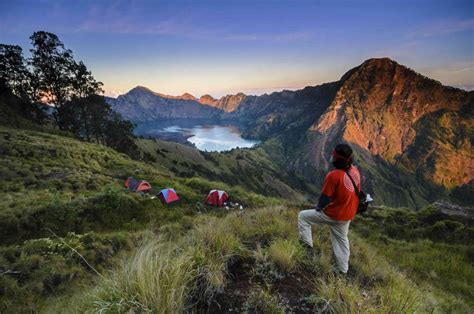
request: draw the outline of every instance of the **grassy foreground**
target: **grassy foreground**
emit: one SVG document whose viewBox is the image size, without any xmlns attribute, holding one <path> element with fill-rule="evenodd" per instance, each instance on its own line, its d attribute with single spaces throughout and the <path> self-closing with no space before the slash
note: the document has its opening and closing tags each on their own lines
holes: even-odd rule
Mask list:
<svg viewBox="0 0 474 314">
<path fill-rule="evenodd" d="M 125 312 L 146 312 L 175 313 L 191 311 L 222 311 L 276 313 L 299 312 L 353 313 L 424 313 L 469 312 L 469 305 L 448 292 L 435 289 L 423 283 L 412 280 L 352 231 L 350 235 L 351 245 L 350 271 L 346 278 L 339 278 L 331 273 L 331 248 L 329 238 L 329 230 L 324 227 L 316 228 L 314 233 L 315 255 L 307 255 L 297 241 L 296 221 L 297 211 L 283 207 L 268 207 L 244 212 L 235 212 L 221 218 L 208 215 L 196 217 L 189 232 L 184 233 L 168 228 L 146 240 L 133 256 L 123 262 L 122 266 L 99 281 L 98 287 L 92 291 L 79 295 L 72 301 L 78 312 L 86 311 L 106 313 Z M 66 303 L 56 303 L 54 311 L 70 307 L 71 299 Z"/>
</svg>

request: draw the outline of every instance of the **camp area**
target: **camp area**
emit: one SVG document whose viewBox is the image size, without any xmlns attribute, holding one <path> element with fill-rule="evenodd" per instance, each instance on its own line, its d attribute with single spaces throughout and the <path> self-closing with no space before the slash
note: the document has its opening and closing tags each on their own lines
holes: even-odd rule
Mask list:
<svg viewBox="0 0 474 314">
<path fill-rule="evenodd" d="M 124 183 L 125 186 L 129 191 L 138 193 L 143 196 L 145 193 L 151 193 L 152 187 L 148 181 L 144 180 L 138 180 L 132 177 L 128 177 Z M 180 199 L 175 189 L 171 188 L 165 188 L 161 190 L 156 194 L 150 198 L 152 199 L 159 198 L 163 204 L 169 204 L 180 200 Z"/>
<path fill-rule="evenodd" d="M 152 196 L 149 198 L 154 199 L 158 198 L 164 206 L 166 205 L 177 202 L 181 199 L 175 189 L 169 187 L 162 189 L 157 193 L 155 194 L 151 192 L 152 188 L 151 184 L 147 181 L 141 179 L 139 180 L 132 177 L 128 177 L 124 183 L 125 186 L 129 191 L 137 193 L 141 195 L 145 195 L 145 192 Z M 243 205 L 236 202 L 230 201 L 230 195 L 227 191 L 219 189 L 211 189 L 208 193 L 204 200 L 204 204 L 221 208 L 224 208 L 225 210 L 236 209 L 242 210 L 244 209 Z"/>
</svg>

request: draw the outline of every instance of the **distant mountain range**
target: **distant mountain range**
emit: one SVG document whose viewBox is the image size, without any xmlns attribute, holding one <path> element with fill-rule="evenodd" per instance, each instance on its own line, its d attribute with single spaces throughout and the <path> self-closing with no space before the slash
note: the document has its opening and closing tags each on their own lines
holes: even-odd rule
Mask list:
<svg viewBox="0 0 474 314">
<path fill-rule="evenodd" d="M 221 112 L 220 110 L 207 105 L 200 104 L 194 96 L 186 93 L 180 96 L 170 96 L 154 92 L 145 87 L 137 86 L 127 93 L 116 98 L 106 98 L 107 102 L 111 104 L 114 110 L 118 111 L 125 117 L 135 122 L 141 122 L 161 119 L 186 118 L 208 118 L 220 116 Z"/>
<path fill-rule="evenodd" d="M 199 99 L 188 93 L 178 96 L 171 96 L 155 92 L 143 86 L 137 86 L 127 93 L 116 98 L 106 97 L 107 101 L 112 105 L 115 110 L 119 112 L 125 117 L 133 121 L 138 122 L 150 121 L 160 119 L 189 119 L 220 118 L 227 117 L 227 114 L 236 110 L 239 106 L 247 97 L 245 94 L 241 93 L 234 95 L 229 95 L 216 99 L 209 95 L 203 95 Z"/>
<path fill-rule="evenodd" d="M 232 119 L 246 124 L 244 136 L 266 140 L 264 147 L 289 170 L 301 175 L 312 182 L 321 182 L 329 165 L 328 157 L 333 146 L 342 141 L 350 143 L 356 149 L 358 163 L 363 169 L 368 189 L 392 205 L 403 205 L 420 206 L 439 197 L 454 197 L 474 204 L 474 155 L 472 147 L 474 142 L 474 93 L 445 86 L 387 58 L 368 60 L 344 74 L 339 81 L 293 91 L 276 92 L 259 96 L 248 96 L 241 93 L 216 99 L 208 95 L 197 98 L 189 94 L 178 96 L 169 96 L 157 93 L 143 87 L 137 87 L 115 99 L 107 98 L 114 109 L 133 121 L 147 121 L 159 119 L 192 118 Z"/>
</svg>

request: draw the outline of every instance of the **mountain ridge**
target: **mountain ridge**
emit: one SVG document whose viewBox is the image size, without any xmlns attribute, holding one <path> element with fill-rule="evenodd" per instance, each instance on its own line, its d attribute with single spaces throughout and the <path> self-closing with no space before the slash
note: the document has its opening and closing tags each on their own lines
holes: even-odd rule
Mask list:
<svg viewBox="0 0 474 314">
<path fill-rule="evenodd" d="M 224 111 L 229 112 L 234 111 L 238 106 L 242 99 L 249 96 L 241 92 L 234 94 L 228 94 L 217 99 L 209 94 L 205 94 L 198 98 L 191 94 L 186 92 L 179 96 L 170 95 L 154 91 L 147 87 L 138 85 L 126 93 L 120 95 L 116 97 L 105 97 L 112 102 L 121 97 L 131 93 L 134 94 L 142 93 L 151 94 L 158 97 L 167 99 L 180 100 L 190 100 L 195 101 L 203 105 L 207 105 L 213 107 L 215 107 Z"/>
<path fill-rule="evenodd" d="M 228 94 L 219 98 L 216 98 L 209 94 L 205 94 L 199 97 L 199 98 L 187 92 L 186 92 L 179 96 L 164 94 L 165 93 L 156 92 L 147 87 L 140 85 L 138 85 L 131 89 L 126 93 L 115 97 L 105 97 L 108 99 L 113 100 L 132 92 L 141 91 L 155 95 L 166 99 L 189 100 L 194 100 L 201 104 L 219 108 L 229 112 L 235 111 L 240 103 L 235 106 L 235 105 L 229 110 L 223 109 L 226 107 L 223 103 L 227 102 L 226 100 L 234 98 L 257 97 L 262 97 L 278 93 L 293 92 L 288 90 L 278 91 L 263 94 L 259 96 L 251 95 L 247 95 L 241 91 L 234 94 Z M 440 82 L 421 74 L 410 68 L 400 64 L 393 60 L 387 57 L 382 57 L 380 58 L 371 58 L 366 60 L 358 66 L 352 68 L 342 75 L 339 81 L 344 82 L 349 79 L 355 72 L 360 71 L 378 64 L 398 66 L 408 71 L 412 71 L 418 77 L 430 81 L 434 84 L 451 89 L 469 93 L 474 92 L 457 87 L 444 85 Z M 306 88 L 321 86 L 328 83 L 323 83 L 318 85 L 309 85 L 294 91 L 300 91 Z"/>
<path fill-rule="evenodd" d="M 474 159 L 470 137 L 474 132 L 474 93 L 451 87 L 447 87 L 387 58 L 376 58 L 368 60 L 344 74 L 336 84 L 336 91 L 324 111 L 307 129 L 303 121 L 310 122 L 315 107 L 302 111 L 292 122 L 281 125 L 268 134 L 272 120 L 284 120 L 287 116 L 278 116 L 278 110 L 273 112 L 270 119 L 259 123 L 250 130 L 252 138 L 279 138 L 287 148 L 283 162 L 289 168 L 317 185 L 324 179 L 324 174 L 330 167 L 329 158 L 332 147 L 339 142 L 348 142 L 356 150 L 357 162 L 361 166 L 367 190 L 393 206 L 404 206 L 408 203 L 400 203 L 400 199 L 408 200 L 409 206 L 420 208 L 429 202 L 455 195 L 460 199 L 473 199 L 468 196 L 474 191 Z M 292 136 L 288 136 L 293 130 L 298 130 Z"/>
<path fill-rule="evenodd" d="M 216 117 L 221 113 L 218 109 L 198 102 L 196 98 L 190 94 L 186 93 L 180 96 L 171 96 L 157 93 L 145 87 L 137 86 L 127 93 L 116 98 L 107 97 L 106 100 L 112 107 L 116 111 L 120 113 L 125 117 L 135 122 L 151 121 L 158 119 L 175 119 L 179 118 L 183 119 Z"/>
</svg>

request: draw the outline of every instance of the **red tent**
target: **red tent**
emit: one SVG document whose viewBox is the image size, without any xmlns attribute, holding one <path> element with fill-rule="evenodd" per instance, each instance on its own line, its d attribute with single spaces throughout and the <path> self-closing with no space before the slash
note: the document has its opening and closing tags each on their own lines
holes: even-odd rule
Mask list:
<svg viewBox="0 0 474 314">
<path fill-rule="evenodd" d="M 124 184 L 126 188 L 127 188 L 131 191 L 136 192 L 145 192 L 150 190 L 152 188 L 151 187 L 150 183 L 144 180 L 137 180 L 131 177 L 128 177 Z"/>
<path fill-rule="evenodd" d="M 211 190 L 208 195 L 206 199 L 206 203 L 210 205 L 212 205 L 222 207 L 223 203 L 229 199 L 229 196 L 227 192 L 220 190 Z"/>
</svg>

